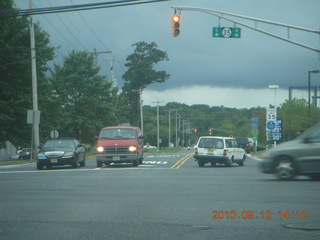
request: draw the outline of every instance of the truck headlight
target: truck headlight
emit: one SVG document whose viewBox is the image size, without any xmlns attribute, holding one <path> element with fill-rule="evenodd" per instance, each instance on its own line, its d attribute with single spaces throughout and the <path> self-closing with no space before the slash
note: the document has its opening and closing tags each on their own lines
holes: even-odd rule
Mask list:
<svg viewBox="0 0 320 240">
<path fill-rule="evenodd" d="M 97 152 L 101 153 L 104 152 L 104 148 L 100 146 L 101 147 L 97 147 L 96 151 L 97 149 Z"/>
<path fill-rule="evenodd" d="M 133 152 L 137 150 L 137 147 L 135 146 L 130 146 L 129 149 L 130 152 Z"/>
</svg>

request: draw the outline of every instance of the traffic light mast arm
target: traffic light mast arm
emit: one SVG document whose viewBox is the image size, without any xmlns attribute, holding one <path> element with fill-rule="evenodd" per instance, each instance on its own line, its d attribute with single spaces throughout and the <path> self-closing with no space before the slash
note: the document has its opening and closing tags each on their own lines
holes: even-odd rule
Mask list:
<svg viewBox="0 0 320 240">
<path fill-rule="evenodd" d="M 248 28 L 275 38 L 282 40 L 307 49 L 320 53 L 320 49 L 315 48 L 292 40 L 290 40 L 290 29 L 293 29 L 312 33 L 317 34 L 320 36 L 320 31 L 318 30 L 314 30 L 300 27 L 281 23 L 250 17 L 236 14 L 219 11 L 211 9 L 194 7 L 180 6 L 172 6 L 173 9 L 174 7 L 175 12 L 184 10 L 189 11 L 197 11 L 206 13 L 217 17 L 234 23 Z M 286 38 L 257 28 L 257 22 L 274 25 L 287 28 L 288 30 L 288 37 Z M 244 19 L 253 21 L 255 22 L 255 26 L 254 27 L 226 17 L 222 15 L 225 15 Z"/>
</svg>

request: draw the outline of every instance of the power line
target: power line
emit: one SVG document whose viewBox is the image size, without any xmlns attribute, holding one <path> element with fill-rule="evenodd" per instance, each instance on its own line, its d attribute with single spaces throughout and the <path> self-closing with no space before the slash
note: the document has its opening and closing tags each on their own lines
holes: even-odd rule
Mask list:
<svg viewBox="0 0 320 240">
<path fill-rule="evenodd" d="M 0 11 L 0 18 L 7 17 L 27 16 L 34 15 L 44 14 L 57 13 L 68 12 L 77 11 L 90 10 L 106 8 L 117 7 L 135 5 L 151 3 L 163 2 L 168 1 L 173 1 L 171 0 L 151 0 L 147 1 L 135 0 L 129 0 L 125 1 L 117 1 L 98 3 L 84 4 L 78 5 L 74 5 L 55 7 L 40 8 L 26 9 L 19 10 L 5 11 Z"/>
<path fill-rule="evenodd" d="M 75 36 L 71 30 L 62 19 L 58 13 L 57 16 L 61 22 L 65 27 L 70 34 L 75 40 L 83 49 L 86 49 L 82 43 L 81 43 L 77 37 L 75 37 Z M 52 4 L 47 0 L 50 5 Z"/>
<path fill-rule="evenodd" d="M 92 29 L 85 19 L 83 17 L 79 11 L 77 12 L 84 22 L 95 37 L 102 46 L 106 49 L 108 48 L 104 45 L 104 44 L 99 38 L 96 34 Z M 74 5 L 73 1 L 71 0 L 70 0 L 73 5 Z"/>
</svg>

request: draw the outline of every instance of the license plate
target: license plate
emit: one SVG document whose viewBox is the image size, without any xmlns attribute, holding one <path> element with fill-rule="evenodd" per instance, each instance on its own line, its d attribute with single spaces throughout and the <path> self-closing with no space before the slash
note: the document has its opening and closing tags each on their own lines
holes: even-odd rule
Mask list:
<svg viewBox="0 0 320 240">
<path fill-rule="evenodd" d="M 51 159 L 51 163 L 58 163 L 58 159 Z"/>
<path fill-rule="evenodd" d="M 116 156 L 118 157 L 113 157 L 113 160 L 116 161 L 120 160 L 120 157 Z"/>
</svg>

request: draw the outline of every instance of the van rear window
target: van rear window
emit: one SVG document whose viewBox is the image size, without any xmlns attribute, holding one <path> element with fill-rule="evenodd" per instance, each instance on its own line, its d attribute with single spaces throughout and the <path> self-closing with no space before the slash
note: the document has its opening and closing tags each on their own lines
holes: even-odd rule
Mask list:
<svg viewBox="0 0 320 240">
<path fill-rule="evenodd" d="M 198 146 L 200 148 L 217 148 L 222 149 L 223 147 L 223 141 L 222 139 L 210 138 L 202 138 L 199 143 Z"/>
<path fill-rule="evenodd" d="M 99 135 L 99 140 L 105 140 L 126 139 L 135 139 L 137 138 L 136 133 L 136 131 L 132 129 L 120 128 L 114 128 L 110 129 L 102 129 Z"/>
</svg>

